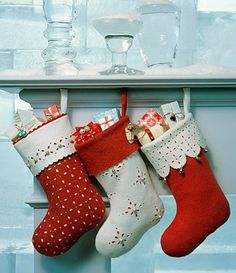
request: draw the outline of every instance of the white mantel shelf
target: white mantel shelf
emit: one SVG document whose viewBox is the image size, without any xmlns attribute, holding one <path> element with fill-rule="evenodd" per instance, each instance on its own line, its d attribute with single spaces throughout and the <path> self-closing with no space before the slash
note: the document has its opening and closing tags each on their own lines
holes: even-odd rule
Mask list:
<svg viewBox="0 0 236 273">
<path fill-rule="evenodd" d="M 62 77 L 58 78 L 54 77 L 0 77 L 0 87 L 21 87 L 25 89 L 30 88 L 64 88 L 62 87 L 71 88 L 111 88 L 116 87 L 145 88 L 154 88 L 158 87 L 163 88 L 170 88 L 191 87 L 198 88 L 205 87 L 209 88 L 218 87 L 227 87 L 231 88 L 236 87 L 236 75 L 224 76 L 211 75 L 197 76 L 151 76 L 147 75 L 145 76 L 118 76 L 114 77 L 108 76 L 91 76 L 69 77 Z"/>
</svg>

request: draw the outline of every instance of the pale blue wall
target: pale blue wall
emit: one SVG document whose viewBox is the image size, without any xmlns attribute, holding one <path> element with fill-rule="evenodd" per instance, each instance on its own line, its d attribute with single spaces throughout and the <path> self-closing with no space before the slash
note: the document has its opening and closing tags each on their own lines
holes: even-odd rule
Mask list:
<svg viewBox="0 0 236 273">
<path fill-rule="evenodd" d="M 13 147 L 10 141 L 3 136 L 3 132 L 7 129 L 13 117 L 14 109 L 15 96 L 0 91 L 0 164 L 0 183 L 1 187 L 0 192 L 0 273 L 33 273 L 33 250 L 31 242 L 31 237 L 33 230 L 33 211 L 24 202 L 27 197 L 32 194 L 33 188 L 33 183 L 32 176 L 20 157 Z"/>
</svg>

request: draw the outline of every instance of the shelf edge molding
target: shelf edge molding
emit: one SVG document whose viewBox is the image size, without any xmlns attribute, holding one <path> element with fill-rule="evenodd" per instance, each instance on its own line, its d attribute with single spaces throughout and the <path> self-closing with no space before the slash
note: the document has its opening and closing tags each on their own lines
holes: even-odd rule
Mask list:
<svg viewBox="0 0 236 273">
<path fill-rule="evenodd" d="M 118 77 L 92 77 L 66 78 L 53 78 L 49 77 L 41 78 L 0 78 L 0 88 L 5 87 L 9 88 L 9 92 L 13 93 L 16 91 L 11 91 L 9 87 L 38 88 L 53 88 L 57 87 L 58 88 L 62 87 L 71 88 L 104 88 L 127 87 L 143 88 L 144 87 L 162 87 L 166 88 L 171 87 L 221 87 L 225 86 L 230 87 L 236 87 L 236 75 L 222 76 L 213 75 L 209 75 L 183 76 L 185 75 L 177 76 L 147 76 L 139 77 L 141 76 Z"/>
</svg>

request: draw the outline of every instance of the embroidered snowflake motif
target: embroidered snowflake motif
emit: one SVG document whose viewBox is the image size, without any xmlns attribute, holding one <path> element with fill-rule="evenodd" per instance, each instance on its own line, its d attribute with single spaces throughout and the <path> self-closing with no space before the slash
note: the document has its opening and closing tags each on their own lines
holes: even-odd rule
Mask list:
<svg viewBox="0 0 236 273">
<path fill-rule="evenodd" d="M 44 157 L 51 156 L 49 155 L 54 153 L 53 152 L 50 148 L 52 147 L 50 145 L 48 146 L 44 149 L 41 150 L 41 152 L 42 152 Z"/>
<path fill-rule="evenodd" d="M 31 160 L 27 160 L 26 165 L 26 166 L 30 169 L 30 171 L 33 166 L 31 162 L 29 161 Z"/>
<path fill-rule="evenodd" d="M 31 170 L 37 165 L 39 161 L 43 161 L 47 160 L 47 158 L 54 154 L 57 154 L 57 150 L 58 151 L 63 148 L 66 148 L 66 145 L 71 145 L 70 140 L 69 138 L 65 137 L 64 138 L 62 137 L 59 141 L 54 143 L 50 142 L 48 146 L 46 148 L 42 149 L 38 149 L 35 155 L 29 156 L 25 161 L 25 163 L 30 170 Z"/>
<path fill-rule="evenodd" d="M 120 180 L 120 176 L 119 178 L 120 172 L 121 170 L 124 165 L 124 161 L 120 162 L 122 163 L 119 163 L 111 168 L 107 171 L 106 170 L 103 174 L 103 176 L 115 177 L 118 180 Z"/>
<path fill-rule="evenodd" d="M 145 172 L 141 171 L 138 169 L 137 174 L 137 178 L 134 184 L 134 185 L 137 184 L 141 184 L 146 185 L 146 178 L 147 174 Z"/>
<path fill-rule="evenodd" d="M 110 202 L 114 194 L 112 193 L 111 192 L 108 196 L 108 200 L 109 198 Z"/>
<path fill-rule="evenodd" d="M 57 151 L 61 149 L 66 147 L 67 146 L 63 144 L 63 139 L 60 139 L 58 143 L 54 143 L 52 144 L 56 145 L 57 148 L 56 149 Z M 66 140 L 68 139 L 66 138 L 65 138 Z"/>
<path fill-rule="evenodd" d="M 127 242 L 127 240 L 132 234 L 133 233 L 129 234 L 121 233 L 117 227 L 116 229 L 116 235 L 114 237 L 113 241 L 109 242 L 109 244 L 113 244 L 120 245 L 123 247 L 125 247 L 125 246 Z"/>
<path fill-rule="evenodd" d="M 155 215 L 154 213 L 154 220 L 153 218 L 152 222 L 159 222 L 160 221 L 162 217 L 162 213 L 159 209 L 159 208 L 155 206 L 155 212 L 154 210 Z"/>
<path fill-rule="evenodd" d="M 35 166 L 38 162 L 39 161 L 37 156 L 35 157 L 30 157 L 30 161 L 33 162 L 33 163 Z M 32 168 L 32 163 L 31 166 Z M 29 160 L 28 159 L 28 161 L 29 161 Z"/>
<path fill-rule="evenodd" d="M 139 219 L 139 214 L 141 207 L 145 204 L 143 203 L 139 203 L 141 204 L 135 203 L 134 203 L 129 199 L 128 198 L 129 204 L 126 211 L 123 213 L 126 214 L 134 215 L 138 221 L 140 218 Z"/>
</svg>

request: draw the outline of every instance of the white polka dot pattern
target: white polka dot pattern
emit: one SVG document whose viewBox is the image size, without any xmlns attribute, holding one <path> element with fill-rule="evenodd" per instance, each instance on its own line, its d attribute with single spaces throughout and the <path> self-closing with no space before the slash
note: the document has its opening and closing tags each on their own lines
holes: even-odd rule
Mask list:
<svg viewBox="0 0 236 273">
<path fill-rule="evenodd" d="M 37 177 L 47 195 L 49 203 L 49 208 L 46 215 L 40 224 L 36 229 L 33 238 L 33 242 L 36 249 L 41 253 L 48 256 L 55 256 L 65 252 L 86 232 L 98 225 L 103 219 L 105 211 L 105 206 L 101 197 L 91 184 L 90 180 L 77 154 L 74 154 L 50 166 L 41 172 Z"/>
<path fill-rule="evenodd" d="M 179 122 L 176 126 L 172 128 L 165 133 L 163 135 L 152 142 L 142 147 L 142 150 L 145 154 L 159 175 L 163 178 L 167 177 L 170 171 L 170 167 L 175 169 L 179 169 L 183 168 L 187 160 L 186 156 L 192 157 L 196 157 L 200 154 L 201 148 L 206 148 L 206 143 L 196 123 L 193 118 L 191 113 L 188 113 L 184 120 Z"/>
<path fill-rule="evenodd" d="M 101 197 L 92 185 L 83 165 L 80 160 L 73 145 L 70 140 L 73 129 L 66 114 L 46 123 L 29 133 L 27 137 L 15 143 L 15 147 L 32 172 L 38 179 L 47 196 L 49 204 L 49 208 L 43 220 L 36 229 L 32 239 L 36 250 L 42 254 L 48 256 L 55 256 L 65 252 L 86 232 L 98 225 L 103 219 L 105 212 L 105 205 Z"/>
</svg>

